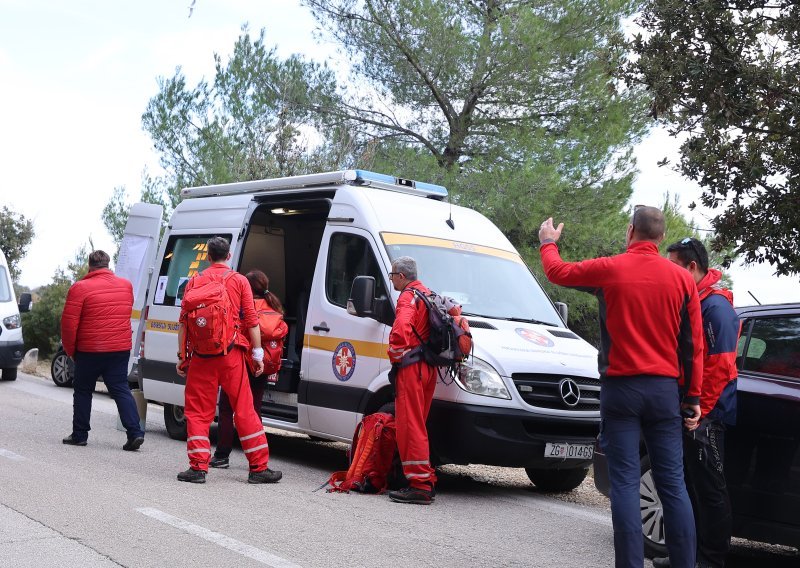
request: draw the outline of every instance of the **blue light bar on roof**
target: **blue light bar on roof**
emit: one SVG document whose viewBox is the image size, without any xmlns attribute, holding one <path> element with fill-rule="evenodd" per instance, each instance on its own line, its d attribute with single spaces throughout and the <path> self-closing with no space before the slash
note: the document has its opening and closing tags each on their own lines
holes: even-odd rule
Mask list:
<svg viewBox="0 0 800 568">
<path fill-rule="evenodd" d="M 416 189 L 420 192 L 433 197 L 442 198 L 447 197 L 448 191 L 444 186 L 395 177 L 384 174 L 363 170 L 355 170 L 356 177 L 355 181 L 358 183 L 373 182 Z"/>
</svg>

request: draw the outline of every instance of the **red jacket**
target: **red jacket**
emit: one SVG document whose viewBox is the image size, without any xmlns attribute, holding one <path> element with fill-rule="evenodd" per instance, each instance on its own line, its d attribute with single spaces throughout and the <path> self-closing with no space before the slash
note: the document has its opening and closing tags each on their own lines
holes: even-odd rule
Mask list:
<svg viewBox="0 0 800 568">
<path fill-rule="evenodd" d="M 227 281 L 228 295 L 234 311 L 234 321 L 237 329 L 235 344 L 249 350 L 250 339 L 248 330 L 253 327 L 258 326 L 258 318 L 255 310 L 252 290 L 248 281 L 244 276 L 234 271 Z M 233 269 L 222 263 L 213 263 L 200 274 L 224 276 Z M 194 286 L 194 277 L 187 282 L 184 294 Z M 179 321 L 184 321 L 185 312 L 182 306 Z"/>
<path fill-rule="evenodd" d="M 395 320 L 389 338 L 389 346 L 388 351 L 390 362 L 399 363 L 404 353 L 422 344 L 417 334 L 424 339 L 428 338 L 430 331 L 427 310 L 423 301 L 418 298 L 411 289 L 415 288 L 426 295 L 430 292 L 420 281 L 416 280 L 409 283 L 400 294 L 397 303 Z"/>
<path fill-rule="evenodd" d="M 133 303 L 133 291 L 131 283 L 126 279 L 118 277 L 109 269 L 99 269 L 90 272 L 80 280 L 73 284 L 68 292 L 61 320 L 61 337 L 64 350 L 70 357 L 74 357 L 77 351 L 90 353 L 129 351 L 132 346 L 132 336 L 131 319 Z"/>
<path fill-rule="evenodd" d="M 700 303 L 694 281 L 689 272 L 661 256 L 656 245 L 652 242 L 640 241 L 631 244 L 623 254 L 571 263 L 562 260 L 554 242 L 541 245 L 540 253 L 545 272 L 550 281 L 559 285 L 582 288 L 596 295 L 600 303 L 601 349 L 598 357 L 600 376 L 623 376 L 650 375 L 683 378 L 688 386 L 684 402 L 698 405 L 701 388 L 703 361 L 703 341 Z"/>
<path fill-rule="evenodd" d="M 733 307 L 733 297 L 731 292 L 720 285 L 721 272 L 711 268 L 697 286 L 701 303 L 704 337 L 704 360 L 702 393 L 700 401 L 702 417 L 714 413 L 711 417 L 733 424 L 735 420 L 736 408 L 736 384 L 731 382 L 739 375 L 736 366 L 737 347 L 740 330 L 740 321 Z"/>
</svg>

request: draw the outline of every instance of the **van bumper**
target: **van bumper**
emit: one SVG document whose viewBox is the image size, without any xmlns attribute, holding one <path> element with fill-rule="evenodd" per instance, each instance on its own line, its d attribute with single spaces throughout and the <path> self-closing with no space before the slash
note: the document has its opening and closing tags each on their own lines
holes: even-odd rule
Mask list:
<svg viewBox="0 0 800 568">
<path fill-rule="evenodd" d="M 24 344 L 22 340 L 13 340 L 9 341 L 0 341 L 0 368 L 15 368 L 21 363 L 24 353 Z"/>
<path fill-rule="evenodd" d="M 546 442 L 594 444 L 599 429 L 600 417 L 560 417 L 538 415 L 521 410 L 460 404 L 447 401 L 433 400 L 428 421 L 428 431 L 434 459 L 438 459 L 439 463 L 468 464 L 480 464 L 510 467 L 528 467 L 546 469 L 585 468 L 591 465 L 591 460 L 556 460 L 544 457 Z"/>
</svg>

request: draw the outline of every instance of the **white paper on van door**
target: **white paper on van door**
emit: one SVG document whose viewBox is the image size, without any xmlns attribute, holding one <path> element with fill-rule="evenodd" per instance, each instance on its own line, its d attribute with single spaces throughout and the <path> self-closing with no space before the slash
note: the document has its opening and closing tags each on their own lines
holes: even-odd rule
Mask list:
<svg viewBox="0 0 800 568">
<path fill-rule="evenodd" d="M 116 263 L 115 270 L 116 275 L 129 280 L 133 284 L 134 296 L 141 287 L 142 279 L 146 276 L 142 269 L 151 237 L 138 235 L 133 235 L 129 234 L 124 237 L 121 244 L 118 259 Z"/>
</svg>

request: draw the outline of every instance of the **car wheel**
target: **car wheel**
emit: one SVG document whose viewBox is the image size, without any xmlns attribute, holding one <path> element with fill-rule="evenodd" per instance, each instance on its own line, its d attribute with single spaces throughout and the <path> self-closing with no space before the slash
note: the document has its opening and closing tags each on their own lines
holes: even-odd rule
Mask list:
<svg viewBox="0 0 800 568">
<path fill-rule="evenodd" d="M 640 507 L 644 540 L 644 553 L 647 558 L 668 556 L 665 539 L 662 505 L 656 489 L 652 474 L 649 456 L 645 455 L 641 461 L 640 494 Z"/>
<path fill-rule="evenodd" d="M 51 377 L 56 386 L 61 387 L 72 387 L 74 375 L 74 362 L 63 350 L 59 350 L 53 358 L 51 364 Z"/>
<path fill-rule="evenodd" d="M 187 429 L 185 416 L 183 407 L 178 405 L 164 404 L 164 421 L 169 437 L 175 440 L 187 441 Z"/>
<path fill-rule="evenodd" d="M 525 468 L 526 473 L 533 484 L 539 489 L 546 492 L 568 492 L 578 487 L 585 478 L 588 472 L 588 468 L 560 469 L 547 469 Z"/>
<path fill-rule="evenodd" d="M 3 368 L 2 371 L 2 381 L 12 381 L 16 380 L 17 376 L 18 368 Z"/>
</svg>

